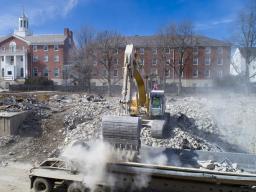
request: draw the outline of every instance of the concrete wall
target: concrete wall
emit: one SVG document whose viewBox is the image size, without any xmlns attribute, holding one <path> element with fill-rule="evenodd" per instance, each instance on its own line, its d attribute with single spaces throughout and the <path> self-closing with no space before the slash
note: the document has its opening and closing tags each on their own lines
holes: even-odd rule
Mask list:
<svg viewBox="0 0 256 192">
<path fill-rule="evenodd" d="M 19 127 L 26 118 L 28 114 L 28 112 L 9 113 L 5 112 L 4 114 L 0 114 L 0 136 L 5 136 L 14 135 L 18 133 L 18 131 Z"/>
</svg>

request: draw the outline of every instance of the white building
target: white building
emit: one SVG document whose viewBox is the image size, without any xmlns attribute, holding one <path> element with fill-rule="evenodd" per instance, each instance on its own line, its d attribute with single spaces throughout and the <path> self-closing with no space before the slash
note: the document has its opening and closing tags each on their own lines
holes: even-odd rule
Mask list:
<svg viewBox="0 0 256 192">
<path fill-rule="evenodd" d="M 231 64 L 230 73 L 233 75 L 244 75 L 246 70 L 245 53 L 245 49 L 241 48 L 237 48 L 234 53 L 231 60 Z M 256 82 L 256 48 L 250 48 L 250 55 L 251 55 L 249 67 L 250 82 Z"/>
</svg>

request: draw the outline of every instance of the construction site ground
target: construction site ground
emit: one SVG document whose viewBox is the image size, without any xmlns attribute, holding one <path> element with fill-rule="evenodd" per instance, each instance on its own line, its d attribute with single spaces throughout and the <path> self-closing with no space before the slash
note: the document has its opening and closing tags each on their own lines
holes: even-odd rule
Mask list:
<svg viewBox="0 0 256 192">
<path fill-rule="evenodd" d="M 18 135 L 12 136 L 0 137 L 0 191 L 24 192 L 29 190 L 29 183 L 28 172 L 30 167 L 49 157 L 58 157 L 64 147 L 73 142 L 82 141 L 89 141 L 95 139 L 101 139 L 101 132 L 100 125 L 102 115 L 111 114 L 117 114 L 118 110 L 119 97 L 103 97 L 95 94 L 79 93 L 37 92 L 29 92 L 27 93 L 5 93 L 1 95 L 0 100 L 1 110 L 6 111 L 12 111 L 29 110 L 31 113 L 21 127 Z M 172 95 L 167 95 L 167 110 L 171 115 L 171 123 L 169 129 L 169 138 L 163 139 L 155 139 L 151 137 L 149 128 L 143 128 L 141 134 L 142 145 L 152 147 L 165 147 L 179 149 L 190 149 L 210 151 L 224 151 L 254 153 L 256 149 L 255 142 L 256 134 L 255 130 L 256 120 L 254 117 L 256 110 L 256 104 L 255 95 L 243 95 L 234 93 L 222 92 L 220 93 L 183 96 L 179 97 Z"/>
</svg>

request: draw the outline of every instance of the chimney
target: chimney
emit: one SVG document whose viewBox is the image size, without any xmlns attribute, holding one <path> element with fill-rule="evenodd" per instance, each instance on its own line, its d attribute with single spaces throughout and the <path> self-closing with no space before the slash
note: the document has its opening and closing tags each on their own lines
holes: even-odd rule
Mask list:
<svg viewBox="0 0 256 192">
<path fill-rule="evenodd" d="M 69 36 L 69 28 L 64 28 L 64 34 L 65 36 Z"/>
</svg>

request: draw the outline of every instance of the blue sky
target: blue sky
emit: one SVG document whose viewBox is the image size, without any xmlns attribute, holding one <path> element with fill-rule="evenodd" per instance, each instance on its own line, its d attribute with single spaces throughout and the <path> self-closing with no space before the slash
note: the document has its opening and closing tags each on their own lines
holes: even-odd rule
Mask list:
<svg viewBox="0 0 256 192">
<path fill-rule="evenodd" d="M 30 21 L 30 27 L 34 34 L 46 34 L 63 33 L 63 28 L 68 27 L 75 32 L 82 26 L 90 26 L 98 30 L 114 30 L 126 35 L 149 35 L 157 33 L 158 30 L 169 22 L 177 22 L 185 20 L 191 21 L 194 25 L 196 33 L 219 39 L 227 40 L 231 37 L 235 26 L 235 21 L 239 12 L 245 5 L 248 0 L 0 0 L 1 5 L 0 20 L 0 35 L 4 35 L 12 33 L 14 28 L 17 28 L 17 21 L 22 12 L 23 6 Z"/>
</svg>

